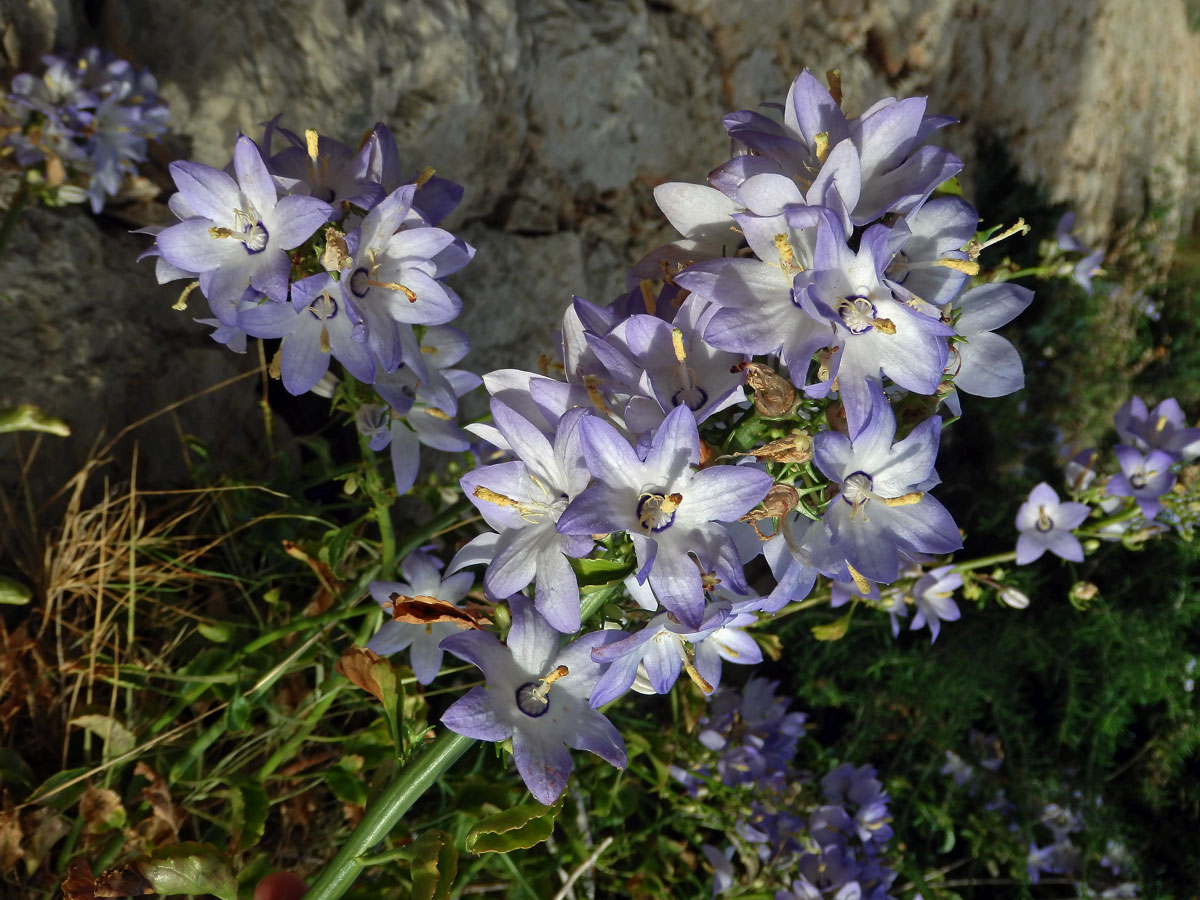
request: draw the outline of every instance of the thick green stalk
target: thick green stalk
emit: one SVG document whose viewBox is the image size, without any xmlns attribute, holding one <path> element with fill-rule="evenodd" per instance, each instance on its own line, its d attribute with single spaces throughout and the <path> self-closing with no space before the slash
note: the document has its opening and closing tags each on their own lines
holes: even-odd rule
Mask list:
<svg viewBox="0 0 1200 900">
<path fill-rule="evenodd" d="M 355 881 L 365 864 L 362 858 L 387 836 L 413 804 L 474 744 L 475 739 L 446 731 L 435 743 L 401 772 L 399 777 L 377 798 L 336 856 L 305 895 L 305 900 L 335 900 L 343 895 Z"/>
</svg>

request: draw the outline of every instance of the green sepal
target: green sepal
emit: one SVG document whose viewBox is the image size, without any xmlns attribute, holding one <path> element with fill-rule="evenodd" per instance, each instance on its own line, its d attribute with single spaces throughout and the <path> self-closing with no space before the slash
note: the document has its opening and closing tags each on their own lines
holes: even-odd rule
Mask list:
<svg viewBox="0 0 1200 900">
<path fill-rule="evenodd" d="M 66 437 L 70 435 L 69 426 L 62 420 L 49 416 L 32 404 L 22 404 L 16 407 L 0 411 L 0 433 L 23 431 L 34 431 Z"/>
</svg>

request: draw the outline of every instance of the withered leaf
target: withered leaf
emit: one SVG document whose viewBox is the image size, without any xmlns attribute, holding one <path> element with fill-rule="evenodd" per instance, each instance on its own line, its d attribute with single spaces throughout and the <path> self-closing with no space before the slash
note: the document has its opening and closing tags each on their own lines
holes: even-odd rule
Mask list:
<svg viewBox="0 0 1200 900">
<path fill-rule="evenodd" d="M 366 647 L 352 646 L 343 653 L 335 665 L 335 670 L 359 687 L 369 692 L 382 702 L 386 702 L 385 693 L 395 691 L 395 675 L 390 663 Z M 381 683 L 390 680 L 391 684 Z"/>
<path fill-rule="evenodd" d="M 23 835 L 18 815 L 14 810 L 0 812 L 0 871 L 9 871 L 24 854 L 21 845 Z"/>
<path fill-rule="evenodd" d="M 156 818 L 166 823 L 174 835 L 178 836 L 180 821 L 179 815 L 171 800 L 170 793 L 163 778 L 144 762 L 140 761 L 135 766 L 134 774 L 143 776 L 150 782 L 141 792 L 143 799 L 149 803 Z"/>
<path fill-rule="evenodd" d="M 156 893 L 154 888 L 146 877 L 137 868 L 137 861 L 106 870 L 94 879 L 94 896 L 98 898 L 105 897 L 128 897 L 143 896 Z"/>
<path fill-rule="evenodd" d="M 394 620 L 421 625 L 429 625 L 446 621 L 463 629 L 480 629 L 491 623 L 483 611 L 457 607 L 446 601 L 425 595 L 418 595 L 411 597 L 397 593 L 391 593 L 389 602 L 383 605 L 386 610 L 390 608 Z"/>
<path fill-rule="evenodd" d="M 124 826 L 126 819 L 126 813 L 119 796 L 115 791 L 107 788 L 96 788 L 89 785 L 79 800 L 79 812 L 86 824 L 86 830 L 90 833 L 97 833 Z"/>
<path fill-rule="evenodd" d="M 294 558 L 305 562 L 316 575 L 325 589 L 335 595 L 341 593 L 344 586 L 334 575 L 333 571 L 326 563 L 311 557 L 295 543 L 289 540 L 283 540 L 282 545 L 286 553 Z"/>
<path fill-rule="evenodd" d="M 64 900 L 94 900 L 95 896 L 94 887 L 94 879 L 89 865 L 83 859 L 77 858 L 68 863 L 65 877 L 61 885 Z"/>
</svg>

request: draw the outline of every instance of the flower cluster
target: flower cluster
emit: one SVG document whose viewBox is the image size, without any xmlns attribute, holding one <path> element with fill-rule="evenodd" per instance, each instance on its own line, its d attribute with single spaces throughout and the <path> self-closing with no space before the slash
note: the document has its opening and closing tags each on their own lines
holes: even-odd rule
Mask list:
<svg viewBox="0 0 1200 900">
<path fill-rule="evenodd" d="M 1116 412 L 1115 426 L 1119 442 L 1112 450 L 1118 470 L 1104 477 L 1097 472 L 1098 451 L 1091 448 L 1075 455 L 1066 468 L 1067 489 L 1073 497 L 1086 502 L 1061 501 L 1057 492 L 1045 481 L 1035 487 L 1017 513 L 1016 526 L 1019 533 L 1015 560 L 1021 566 L 1037 560 L 1047 550 L 1067 561 L 1083 562 L 1085 549 L 1075 532 L 1083 527 L 1095 538 L 1136 542 L 1169 526 L 1190 535 L 1200 520 L 1200 504 L 1195 495 L 1197 475 L 1188 465 L 1200 456 L 1200 427 L 1188 427 L 1180 405 L 1173 397 L 1162 401 L 1152 411 L 1139 396 L 1134 396 Z M 1104 518 L 1098 523 L 1088 522 L 1097 511 Z"/>
<path fill-rule="evenodd" d="M 318 387 L 334 359 L 359 383 L 374 386 L 378 401 L 356 408 L 356 424 L 376 451 L 390 444 L 398 490 L 405 493 L 417 475 L 419 443 L 454 452 L 466 450 L 470 440 L 454 423 L 459 397 L 479 384 L 478 377 L 451 367 L 468 352 L 466 334 L 446 325 L 461 312 L 461 299 L 443 280 L 469 262 L 475 250 L 437 225 L 461 200 L 462 188 L 426 170 L 415 175 L 402 169 L 395 141 L 387 127 L 378 123 L 356 150 L 310 129 L 303 138 L 269 121 L 259 143 L 242 134 L 236 140 L 231 173 L 194 162 L 175 162 L 170 168 L 178 190 L 169 203 L 179 222 L 155 232 L 155 244 L 145 255 L 156 255 L 159 282 L 188 278 L 206 297 L 213 318 L 198 320 L 214 327 L 214 339 L 243 352 L 247 336 L 282 339 L 271 368 L 289 392 L 297 395 Z"/>
<path fill-rule="evenodd" d="M 803 726 L 804 714 L 788 711 L 788 701 L 775 696 L 776 683 L 752 677 L 740 692 L 724 687 L 711 697 L 708 714 L 701 720 L 698 740 L 706 751 L 692 772 L 675 765 L 671 772 L 694 797 L 702 798 L 710 792 L 712 782 L 744 792 L 746 813 L 739 818 L 731 833 L 734 845 L 724 853 L 706 845 L 704 852 L 715 870 L 714 895 L 730 889 L 737 879 L 731 862 L 736 849 L 755 867 L 757 882 L 782 885 L 776 900 L 817 900 L 824 897 L 885 898 L 895 876 L 881 858 L 892 835 L 887 796 L 872 766 L 839 765 L 821 780 L 817 794 L 808 776 L 792 765 Z"/>
<path fill-rule="evenodd" d="M 58 203 L 89 200 L 94 212 L 99 212 L 108 198 L 118 193 L 126 176 L 136 174 L 136 163 L 146 161 L 147 141 L 157 139 L 166 131 L 169 115 L 166 103 L 157 96 L 157 82 L 149 72 L 135 69 L 129 61 L 111 58 L 92 47 L 75 59 L 49 55 L 42 58 L 47 70 L 40 77 L 25 72 L 15 76 L 7 99 L 12 129 L 4 141 L 5 148 L 22 168 L 39 167 L 39 179 Z M 66 182 L 87 177 L 86 191 Z"/>
</svg>

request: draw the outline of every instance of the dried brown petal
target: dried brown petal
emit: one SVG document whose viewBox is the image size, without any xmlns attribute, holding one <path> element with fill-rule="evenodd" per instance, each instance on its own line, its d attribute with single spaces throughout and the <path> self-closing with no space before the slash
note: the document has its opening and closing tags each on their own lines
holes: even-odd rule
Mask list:
<svg viewBox="0 0 1200 900">
<path fill-rule="evenodd" d="M 484 613 L 470 608 L 459 608 L 448 602 L 430 596 L 422 595 L 411 597 L 397 593 L 391 593 L 389 602 L 384 604 L 385 609 L 390 608 L 394 620 L 421 625 L 429 625 L 441 622 L 449 622 L 463 629 L 480 629 L 491 623 Z"/>
</svg>

